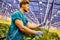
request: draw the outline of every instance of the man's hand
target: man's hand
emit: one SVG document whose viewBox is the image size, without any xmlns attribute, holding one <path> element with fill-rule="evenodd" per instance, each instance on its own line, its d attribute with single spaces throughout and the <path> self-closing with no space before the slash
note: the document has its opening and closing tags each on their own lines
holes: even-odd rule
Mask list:
<svg viewBox="0 0 60 40">
<path fill-rule="evenodd" d="M 39 25 L 40 27 L 45 26 L 45 22 L 44 22 Z"/>
<path fill-rule="evenodd" d="M 35 31 L 35 35 L 42 36 L 43 34 L 43 32 L 41 31 Z"/>
</svg>

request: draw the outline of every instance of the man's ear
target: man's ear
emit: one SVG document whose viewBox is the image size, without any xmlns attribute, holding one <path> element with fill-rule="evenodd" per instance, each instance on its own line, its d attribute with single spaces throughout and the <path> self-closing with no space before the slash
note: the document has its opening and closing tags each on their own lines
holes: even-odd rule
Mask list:
<svg viewBox="0 0 60 40">
<path fill-rule="evenodd" d="M 24 4 L 21 6 L 24 7 Z"/>
<path fill-rule="evenodd" d="M 25 4 L 23 4 L 22 7 L 25 8 Z"/>
</svg>

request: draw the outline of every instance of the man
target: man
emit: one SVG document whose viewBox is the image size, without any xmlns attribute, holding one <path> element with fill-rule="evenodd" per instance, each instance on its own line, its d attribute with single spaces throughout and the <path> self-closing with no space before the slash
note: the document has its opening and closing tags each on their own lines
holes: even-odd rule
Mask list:
<svg viewBox="0 0 60 40">
<path fill-rule="evenodd" d="M 20 4 L 20 10 L 17 11 L 12 14 L 11 19 L 12 20 L 11 23 L 8 33 L 7 38 L 6 36 L 6 40 L 24 40 L 23 37 L 24 37 L 24 33 L 31 34 L 40 35 L 40 37 L 43 33 L 41 31 L 37 31 L 30 29 L 32 28 L 36 28 L 40 26 L 41 25 L 35 24 L 33 24 L 29 23 L 27 17 L 23 14 L 29 10 L 29 1 L 25 1 L 27 0 L 23 1 L 25 0 L 21 1 Z"/>
</svg>

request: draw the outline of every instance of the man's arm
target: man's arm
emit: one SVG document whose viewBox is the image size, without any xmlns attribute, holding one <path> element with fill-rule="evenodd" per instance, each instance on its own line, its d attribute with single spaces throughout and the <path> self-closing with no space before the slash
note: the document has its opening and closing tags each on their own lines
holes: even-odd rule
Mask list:
<svg viewBox="0 0 60 40">
<path fill-rule="evenodd" d="M 17 19 L 16 18 L 15 23 L 20 30 L 26 33 L 30 34 L 34 34 L 35 32 L 36 31 L 28 28 L 29 27 L 24 26 L 22 21 Z"/>
<path fill-rule="evenodd" d="M 41 25 L 33 23 L 28 22 L 27 27 L 32 29 L 37 28 Z"/>
</svg>

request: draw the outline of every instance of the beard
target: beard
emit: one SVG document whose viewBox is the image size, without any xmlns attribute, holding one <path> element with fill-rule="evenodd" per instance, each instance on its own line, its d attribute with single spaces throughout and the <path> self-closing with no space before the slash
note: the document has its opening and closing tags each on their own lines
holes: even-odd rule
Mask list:
<svg viewBox="0 0 60 40">
<path fill-rule="evenodd" d="M 24 12 L 26 12 L 28 11 L 24 9 Z"/>
</svg>

